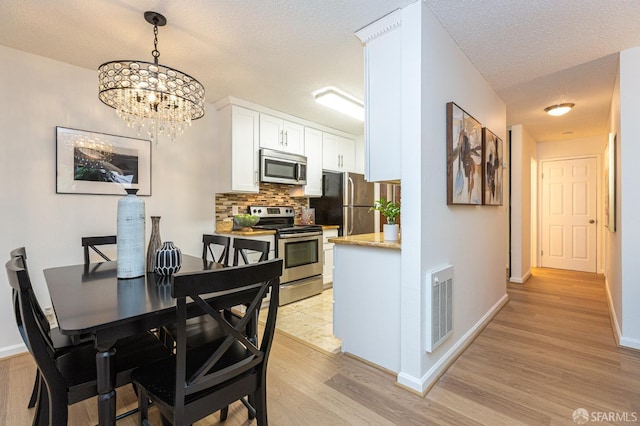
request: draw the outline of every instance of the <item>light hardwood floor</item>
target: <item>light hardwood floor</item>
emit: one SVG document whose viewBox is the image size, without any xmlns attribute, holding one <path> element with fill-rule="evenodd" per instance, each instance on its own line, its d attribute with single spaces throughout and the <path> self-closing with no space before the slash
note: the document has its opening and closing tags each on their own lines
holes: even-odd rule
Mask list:
<svg viewBox="0 0 640 426">
<path fill-rule="evenodd" d="M 640 423 L 640 352 L 616 348 L 612 334 L 602 277 L 588 274 L 538 269 L 525 285 L 508 285 L 510 301 L 443 376 L 423 399 L 395 385 L 394 377 L 342 354 L 333 355 L 317 351 L 282 334 L 276 336 L 268 371 L 268 401 L 269 417 L 271 425 L 478 425 L 515 425 L 522 424 L 575 425 L 571 414 L 579 407 L 590 412 L 619 413 L 632 421 L 634 413 Z M 33 381 L 34 365 L 27 354 L 0 361 L 0 425 L 28 425 L 32 415 L 26 404 Z M 96 401 L 89 400 L 70 407 L 70 425 L 91 425 L 97 422 Z M 230 408 L 227 425 L 249 425 L 245 409 L 238 403 Z M 129 387 L 118 390 L 119 409 L 136 406 L 133 391 Z M 197 425 L 218 424 L 216 414 Z M 118 425 L 134 425 L 132 418 L 121 421 Z"/>
</svg>

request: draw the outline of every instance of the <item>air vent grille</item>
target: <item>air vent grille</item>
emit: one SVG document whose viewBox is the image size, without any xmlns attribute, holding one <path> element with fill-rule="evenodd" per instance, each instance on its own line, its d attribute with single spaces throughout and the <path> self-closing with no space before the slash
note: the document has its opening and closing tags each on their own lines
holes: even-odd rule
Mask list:
<svg viewBox="0 0 640 426">
<path fill-rule="evenodd" d="M 427 287 L 425 294 L 429 300 L 425 303 L 425 307 L 430 308 L 430 312 L 427 316 L 431 322 L 426 326 L 427 336 L 426 342 L 427 346 L 427 352 L 431 352 L 436 348 L 452 333 L 453 307 L 453 266 L 446 266 L 446 267 L 433 271 L 427 274 Z"/>
</svg>

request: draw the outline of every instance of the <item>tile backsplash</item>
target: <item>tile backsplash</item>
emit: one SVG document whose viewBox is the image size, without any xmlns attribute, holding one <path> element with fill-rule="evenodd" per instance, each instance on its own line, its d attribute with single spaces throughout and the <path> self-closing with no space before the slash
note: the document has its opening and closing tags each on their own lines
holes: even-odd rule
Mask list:
<svg viewBox="0 0 640 426">
<path fill-rule="evenodd" d="M 234 193 L 222 194 L 216 194 L 215 203 L 216 222 L 228 220 L 227 221 L 231 220 L 233 216 L 232 211 L 232 206 L 238 206 L 240 213 L 246 213 L 248 206 L 256 205 L 275 206 L 293 206 L 296 214 L 295 219 L 297 224 L 301 218 L 301 209 L 309 206 L 308 197 L 291 197 L 289 194 L 291 187 L 290 185 L 267 183 L 260 183 L 260 192 L 257 194 L 238 194 Z"/>
</svg>

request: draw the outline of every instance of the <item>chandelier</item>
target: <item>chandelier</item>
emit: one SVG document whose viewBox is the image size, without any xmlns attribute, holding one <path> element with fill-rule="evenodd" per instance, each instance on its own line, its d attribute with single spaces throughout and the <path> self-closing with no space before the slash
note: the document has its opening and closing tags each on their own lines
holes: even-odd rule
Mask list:
<svg viewBox="0 0 640 426">
<path fill-rule="evenodd" d="M 99 67 L 99 99 L 105 104 L 115 109 L 119 117 L 123 119 L 129 127 L 137 128 L 139 135 L 145 127 L 150 138 L 157 142 L 158 135 L 165 135 L 172 141 L 191 125 L 191 121 L 201 118 L 204 114 L 204 86 L 190 75 L 158 63 L 160 53 L 157 48 L 158 42 L 158 26 L 164 26 L 167 22 L 165 16 L 148 10 L 144 15 L 146 21 L 153 25 L 154 37 L 153 63 L 143 61 L 125 60 L 118 60 L 105 63 Z"/>
</svg>

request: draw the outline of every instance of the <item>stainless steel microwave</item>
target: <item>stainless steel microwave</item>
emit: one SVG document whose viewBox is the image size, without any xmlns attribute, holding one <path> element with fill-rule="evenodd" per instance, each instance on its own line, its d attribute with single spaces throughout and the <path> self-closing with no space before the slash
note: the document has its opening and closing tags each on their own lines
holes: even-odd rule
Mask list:
<svg viewBox="0 0 640 426">
<path fill-rule="evenodd" d="M 287 184 L 300 185 L 306 185 L 307 167 L 307 158 L 303 156 L 269 149 L 260 149 L 260 178 L 261 182 L 266 182 Z"/>
</svg>

